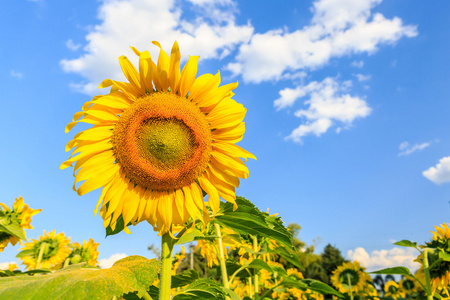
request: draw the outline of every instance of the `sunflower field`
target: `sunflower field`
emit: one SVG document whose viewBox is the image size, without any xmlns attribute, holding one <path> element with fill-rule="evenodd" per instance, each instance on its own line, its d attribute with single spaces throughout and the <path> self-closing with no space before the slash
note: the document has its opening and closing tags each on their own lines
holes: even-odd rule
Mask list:
<svg viewBox="0 0 450 300">
<path fill-rule="evenodd" d="M 329 244 L 322 255 L 313 254 L 314 248 L 308 247 L 296 237 L 300 228 L 297 224 L 284 225 L 280 216 L 262 211 L 250 201 L 235 194 L 235 189 L 250 173 L 245 163 L 249 158 L 256 159 L 255 155 L 237 145 L 245 133 L 245 107 L 233 99 L 238 82 L 221 85 L 221 73 L 197 75 L 199 56 L 191 56 L 181 70 L 179 45 L 175 42 L 169 55 L 163 51 L 161 45 L 155 41 L 154 45 L 160 48 L 159 58 L 153 62 L 149 52 L 131 48 L 140 60 L 137 68 L 123 55 L 118 60 L 128 83 L 105 79 L 99 88 L 111 87 L 108 95 L 100 95 L 85 103 L 66 128 L 67 133 L 79 122 L 93 126 L 75 134 L 65 147 L 72 154 L 61 165 L 61 169 L 72 167 L 75 180 L 73 188 L 80 196 L 101 188 L 101 194 L 95 209 L 101 216 L 107 237 L 123 231 L 132 235 L 132 225 L 146 226 L 161 237 L 161 248 L 153 247 L 158 258 L 150 260 L 140 256 L 129 256 L 116 262 L 110 269 L 98 268 L 98 244 L 92 239 L 78 243 L 58 231 L 43 232 L 39 239 L 27 240 L 25 230 L 32 230 L 32 218 L 42 210 L 30 208 L 20 196 L 10 207 L 1 203 L 0 218 L 0 252 L 9 245 L 22 244 L 17 257 L 24 266 L 22 271 L 14 263 L 0 273 L 0 299 L 159 299 L 163 300 L 212 299 L 318 299 L 450 299 L 450 229 L 447 223 L 435 227 L 430 241 L 421 245 L 404 239 L 395 245 L 416 248 L 421 268 L 414 274 L 407 268 L 400 266 L 369 273 L 356 261 L 345 261 L 338 250 Z M 174 254 L 174 247 L 181 250 Z"/>
</svg>

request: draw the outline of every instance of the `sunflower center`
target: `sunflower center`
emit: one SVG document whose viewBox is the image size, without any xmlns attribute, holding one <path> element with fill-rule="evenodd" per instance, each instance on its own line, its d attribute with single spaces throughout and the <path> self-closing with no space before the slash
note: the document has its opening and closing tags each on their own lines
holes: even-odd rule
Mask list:
<svg viewBox="0 0 450 300">
<path fill-rule="evenodd" d="M 113 144 L 114 154 L 124 173 L 133 183 L 152 190 L 163 190 L 176 189 L 192 183 L 205 169 L 209 161 L 211 149 L 211 132 L 205 116 L 196 105 L 184 98 L 170 93 L 156 92 L 138 99 L 121 116 L 115 127 L 112 140 Z"/>
</svg>

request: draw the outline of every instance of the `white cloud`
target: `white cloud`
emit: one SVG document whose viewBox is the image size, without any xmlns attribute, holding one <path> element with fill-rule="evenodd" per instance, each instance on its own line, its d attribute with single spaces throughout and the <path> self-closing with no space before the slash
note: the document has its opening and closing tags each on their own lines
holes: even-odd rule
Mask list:
<svg viewBox="0 0 450 300">
<path fill-rule="evenodd" d="M 350 95 L 346 92 L 351 85 L 351 81 L 346 81 L 340 85 L 335 78 L 328 77 L 321 82 L 314 81 L 305 86 L 299 86 L 294 89 L 287 88 L 280 91 L 280 98 L 274 101 L 274 105 L 278 110 L 284 108 L 293 106 L 296 101 L 308 95 L 308 100 L 304 101 L 304 104 L 308 105 L 307 109 L 300 109 L 295 112 L 295 116 L 305 119 L 305 123 L 296 128 L 287 138 L 297 142 L 302 142 L 302 137 L 312 134 L 319 136 L 326 132 L 335 122 L 343 123 L 345 127 L 349 127 L 355 119 L 365 117 L 370 114 L 371 109 L 364 99 Z M 338 127 L 337 131 L 338 133 L 343 129 Z"/>
<path fill-rule="evenodd" d="M 235 62 L 230 63 L 226 68 L 236 75 L 241 74 L 244 81 L 257 83 L 268 80 L 280 80 L 285 73 L 295 72 L 302 69 L 314 69 L 325 65 L 331 58 L 346 55 L 365 52 L 370 54 L 376 52 L 381 44 L 391 44 L 403 37 L 413 37 L 417 35 L 416 26 L 404 25 L 399 17 L 388 19 L 379 13 L 372 14 L 371 9 L 382 1 L 380 0 L 319 0 L 313 3 L 313 17 L 311 23 L 301 29 L 291 32 L 284 29 L 271 30 L 264 33 L 253 35 L 250 41 L 241 45 Z"/>
<path fill-rule="evenodd" d="M 438 185 L 443 183 L 450 182 L 450 156 L 440 159 L 440 160 L 438 164 L 434 167 L 430 167 L 430 168 L 422 172 L 423 176 Z"/>
<path fill-rule="evenodd" d="M 13 70 L 10 71 L 10 76 L 15 77 L 19 79 L 23 78 L 23 73 Z"/>
<path fill-rule="evenodd" d="M 112 254 L 109 258 L 99 260 L 99 264 L 100 268 L 104 269 L 106 268 L 110 268 L 116 261 L 121 259 L 127 257 L 128 255 L 122 253 Z"/>
<path fill-rule="evenodd" d="M 9 268 L 9 264 L 13 264 L 13 263 L 17 265 L 17 262 L 13 261 L 9 262 L 4 262 L 0 263 L 0 270 L 8 270 Z"/>
<path fill-rule="evenodd" d="M 351 66 L 358 68 L 362 68 L 364 66 L 364 62 L 362 61 L 353 61 L 351 64 Z"/>
<path fill-rule="evenodd" d="M 74 43 L 72 39 L 69 39 L 66 43 L 66 47 L 71 50 L 74 51 L 78 50 L 81 46 L 81 44 L 78 44 Z"/>
<path fill-rule="evenodd" d="M 391 267 L 402 266 L 407 267 L 413 274 L 420 267 L 419 263 L 412 261 L 418 257 L 418 251 L 412 248 L 403 248 L 395 247 L 389 250 L 380 250 L 372 251 L 370 255 L 363 247 L 358 247 L 354 250 L 348 250 L 347 255 L 348 259 L 353 261 L 357 261 L 370 272 L 385 268 Z"/>
<path fill-rule="evenodd" d="M 431 144 L 432 143 L 428 142 L 420 144 L 416 144 L 411 146 L 406 140 L 399 145 L 399 150 L 401 151 L 398 155 L 400 156 L 409 155 L 417 151 L 420 151 L 430 146 Z"/>
<path fill-rule="evenodd" d="M 371 75 L 366 75 L 362 74 L 358 73 L 360 74 L 353 74 L 358 78 L 356 79 L 360 82 L 366 81 L 371 79 Z"/>
<path fill-rule="evenodd" d="M 170 52 L 173 43 L 176 39 L 181 46 L 182 61 L 187 59 L 187 54 L 194 55 L 200 55 L 202 59 L 221 58 L 230 54 L 233 49 L 238 45 L 249 40 L 253 32 L 253 28 L 250 24 L 242 25 L 237 25 L 234 20 L 235 9 L 232 1 L 220 1 L 217 5 L 210 1 L 190 1 L 196 4 L 207 3 L 206 9 L 195 9 L 196 15 L 193 21 L 183 20 L 180 5 L 173 0 L 128 0 L 130 1 L 120 0 L 112 1 L 104 0 L 99 9 L 98 19 L 101 21 L 86 35 L 87 45 L 83 48 L 86 52 L 77 59 L 65 59 L 60 62 L 64 71 L 80 74 L 86 80 L 83 82 L 73 83 L 72 86 L 83 92 L 90 94 L 96 93 L 96 89 L 100 82 L 107 78 L 119 80 L 124 80 L 117 58 L 122 55 L 127 55 L 132 61 L 137 62 L 134 55 L 128 46 L 133 46 L 140 50 L 149 50 L 153 58 L 157 58 L 159 49 L 150 42 L 156 40 L 160 42 L 166 52 Z"/>
</svg>

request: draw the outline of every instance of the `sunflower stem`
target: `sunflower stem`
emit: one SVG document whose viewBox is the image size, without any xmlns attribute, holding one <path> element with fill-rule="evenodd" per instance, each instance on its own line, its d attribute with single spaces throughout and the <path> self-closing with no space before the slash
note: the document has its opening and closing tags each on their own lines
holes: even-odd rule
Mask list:
<svg viewBox="0 0 450 300">
<path fill-rule="evenodd" d="M 259 281 L 258 272 L 259 271 L 255 270 L 254 281 L 255 299 L 258 300 L 259 296 Z M 252 236 L 253 242 L 253 251 L 256 252 L 258 251 L 258 245 L 257 238 L 256 236 Z M 256 259 L 256 255 L 255 253 L 255 257 Z"/>
<path fill-rule="evenodd" d="M 44 253 L 47 247 L 47 243 L 43 242 L 40 247 L 40 248 L 36 264 L 36 269 L 39 269 L 40 267 L 43 256 Z"/>
<path fill-rule="evenodd" d="M 224 287 L 229 289 L 230 287 L 228 279 L 228 277 L 223 249 L 221 232 L 219 224 L 216 223 L 214 224 L 216 233 L 218 237 L 217 239 L 219 244 L 219 256 L 221 272 Z"/>
<path fill-rule="evenodd" d="M 433 298 L 431 290 L 430 277 L 429 269 L 428 254 L 428 250 L 430 249 L 425 248 L 423 251 L 422 256 L 423 254 L 423 263 L 425 279 L 426 283 L 427 299 L 428 300 L 433 300 Z"/>
<path fill-rule="evenodd" d="M 172 259 L 173 241 L 168 231 L 166 233 L 162 235 L 161 258 L 161 266 L 160 285 L 160 289 L 159 300 L 170 300 L 171 280 Z"/>
<path fill-rule="evenodd" d="M 353 287 L 351 283 L 350 273 L 349 275 L 347 272 L 348 285 L 349 283 L 350 289 L 350 298 L 351 300 L 355 299 L 353 297 L 352 287 Z"/>
</svg>

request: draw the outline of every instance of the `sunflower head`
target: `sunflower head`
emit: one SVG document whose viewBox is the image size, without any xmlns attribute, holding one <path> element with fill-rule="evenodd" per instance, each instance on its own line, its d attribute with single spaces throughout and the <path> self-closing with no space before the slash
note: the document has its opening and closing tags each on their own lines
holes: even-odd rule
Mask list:
<svg viewBox="0 0 450 300">
<path fill-rule="evenodd" d="M 363 290 L 367 283 L 367 281 L 371 280 L 369 275 L 365 271 L 364 273 L 364 268 L 360 266 L 359 262 L 355 261 L 345 263 L 334 270 L 331 279 L 331 281 L 336 288 L 342 293 L 347 293 L 352 292 L 356 293 Z"/>
<path fill-rule="evenodd" d="M 85 262 L 90 265 L 94 266 L 98 265 L 98 260 L 99 253 L 97 250 L 99 243 L 95 243 L 93 239 L 89 239 L 89 241 L 84 240 L 82 245 L 74 241 L 71 245 L 72 251 L 67 258 L 70 259 L 69 264 L 75 264 Z"/>
<path fill-rule="evenodd" d="M 246 112 L 245 108 L 231 98 L 238 82 L 220 86 L 220 73 L 197 76 L 198 56 L 190 56 L 184 67 L 180 71 L 180 49 L 175 41 L 169 57 L 158 42 L 153 42 L 161 50 L 156 64 L 147 51 L 141 52 L 132 47 L 133 52 L 139 57 L 139 69 L 135 68 L 124 55 L 118 59 L 128 83 L 106 79 L 99 88 L 112 87 L 108 95 L 95 97 L 84 105 L 82 111 L 75 114 L 73 121 L 67 126 L 66 132 L 81 121 L 94 126 L 79 133 L 67 145 L 66 150 L 74 149 L 71 157 L 60 166 L 65 168 L 74 164 L 75 184 L 83 183 L 75 188 L 80 196 L 97 188 L 103 188 L 97 206 L 106 226 L 113 230 L 123 221 L 125 232 L 130 233 L 128 226 L 146 220 L 161 234 L 172 230 L 173 226 L 183 225 L 189 219 L 199 219 L 206 223 L 209 219 L 209 209 L 214 214 L 219 210 L 220 198 L 235 204 L 235 188 L 239 186 L 239 178 L 247 178 L 249 171 L 241 159 L 256 158 L 250 153 L 235 144 L 241 140 L 245 130 L 243 119 Z M 203 201 L 203 193 L 208 194 L 208 202 Z"/>
<path fill-rule="evenodd" d="M 69 248 L 70 238 L 65 237 L 64 233 L 55 234 L 55 230 L 47 234 L 45 230 L 43 235 L 39 237 L 39 240 L 33 239 L 33 241 L 25 243 L 18 255 L 19 258 L 28 270 L 39 268 L 57 269 L 61 267 L 66 258 L 70 255 L 71 251 L 70 246 Z"/>
<path fill-rule="evenodd" d="M 10 243 L 14 246 L 17 242 L 21 243 L 21 239 L 26 239 L 26 234 L 24 229 L 33 229 L 32 225 L 31 227 L 32 216 L 40 212 L 41 209 L 32 210 L 27 204 L 24 204 L 23 197 L 18 197 L 20 198 L 16 198 L 11 208 L 0 202 L 0 220 L 3 225 L 7 227 L 15 227 L 18 229 L 20 228 L 22 235 L 20 236 L 16 236 L 4 231 L 0 232 L 0 253 Z"/>
</svg>

